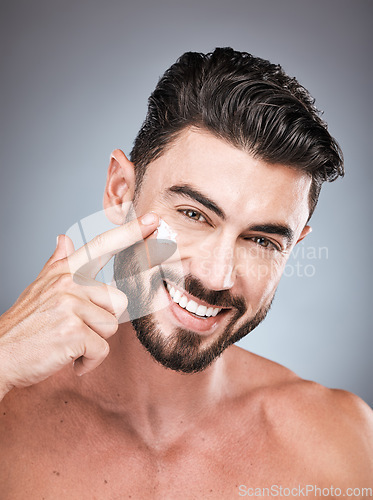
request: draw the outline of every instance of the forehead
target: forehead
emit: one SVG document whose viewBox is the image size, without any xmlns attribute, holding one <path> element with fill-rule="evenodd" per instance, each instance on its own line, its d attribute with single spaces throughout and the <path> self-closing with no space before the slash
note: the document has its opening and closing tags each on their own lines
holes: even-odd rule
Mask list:
<svg viewBox="0 0 373 500">
<path fill-rule="evenodd" d="M 279 164 L 270 164 L 255 158 L 251 155 L 204 130 L 190 128 L 183 131 L 161 157 L 149 164 L 143 186 L 145 191 L 151 188 L 152 193 L 162 195 L 168 187 L 186 184 L 196 187 L 219 204 L 227 214 L 233 216 L 237 219 L 255 214 L 257 221 L 261 216 L 267 220 L 269 216 L 296 225 L 306 223 L 308 216 L 308 197 L 311 179 L 305 172 Z"/>
</svg>

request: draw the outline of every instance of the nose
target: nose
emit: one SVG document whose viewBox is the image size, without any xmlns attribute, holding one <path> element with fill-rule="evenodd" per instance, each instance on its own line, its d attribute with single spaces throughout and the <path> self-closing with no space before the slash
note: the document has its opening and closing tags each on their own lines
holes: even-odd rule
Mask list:
<svg viewBox="0 0 373 500">
<path fill-rule="evenodd" d="M 226 290 L 233 287 L 235 279 L 235 260 L 234 256 L 235 250 L 235 241 L 233 237 L 219 235 L 215 237 L 209 237 L 200 245 L 191 265 L 191 272 L 203 282 L 206 287 L 212 290 Z"/>
</svg>

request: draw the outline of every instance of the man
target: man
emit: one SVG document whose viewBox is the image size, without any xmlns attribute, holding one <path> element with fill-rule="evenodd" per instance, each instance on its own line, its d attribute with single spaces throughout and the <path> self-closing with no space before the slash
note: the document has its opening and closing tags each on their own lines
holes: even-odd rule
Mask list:
<svg viewBox="0 0 373 500">
<path fill-rule="evenodd" d="M 0 320 L 0 384 L 2 395 L 0 429 L 1 455 L 0 482 L 3 499 L 96 498 L 236 498 L 240 496 L 316 497 L 349 496 L 361 497 L 373 487 L 373 421 L 371 409 L 356 396 L 303 380 L 286 368 L 232 345 L 255 328 L 266 316 L 291 249 L 311 231 L 308 222 L 316 205 L 322 183 L 343 175 L 341 151 L 319 117 L 308 92 L 274 64 L 228 48 L 208 54 L 186 53 L 165 73 L 150 98 L 148 114 L 128 160 L 120 149 L 112 153 L 103 203 L 110 220 L 119 226 L 75 251 L 68 237 L 60 235 L 56 249 L 36 280 Z M 166 223 L 177 241 L 178 260 L 174 254 L 155 264 L 152 251 L 160 222 Z M 94 281 L 98 271 L 114 255 L 115 288 Z M 145 254 L 150 266 L 139 264 Z"/>
</svg>

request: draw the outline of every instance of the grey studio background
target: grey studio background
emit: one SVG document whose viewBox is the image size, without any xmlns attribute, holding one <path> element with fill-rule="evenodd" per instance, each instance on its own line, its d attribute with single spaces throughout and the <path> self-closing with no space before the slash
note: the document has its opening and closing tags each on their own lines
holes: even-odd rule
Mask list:
<svg viewBox="0 0 373 500">
<path fill-rule="evenodd" d="M 312 224 L 314 230 L 290 260 L 269 316 L 261 326 L 241 342 L 241 346 L 284 364 L 305 378 L 354 392 L 373 405 L 371 311 L 371 210 L 372 172 L 370 148 L 371 136 L 371 2 L 360 0 L 257 0 L 120 1 L 56 0 L 1 0 L 1 186 L 0 199 L 1 271 L 0 306 L 3 313 L 35 277 L 54 249 L 56 237 L 80 219 L 100 210 L 110 152 L 118 146 L 128 153 L 145 115 L 147 99 L 162 72 L 186 50 L 209 51 L 218 46 L 231 46 L 280 63 L 311 91 L 344 152 L 347 172 L 345 179 L 324 187 Z"/>
</svg>

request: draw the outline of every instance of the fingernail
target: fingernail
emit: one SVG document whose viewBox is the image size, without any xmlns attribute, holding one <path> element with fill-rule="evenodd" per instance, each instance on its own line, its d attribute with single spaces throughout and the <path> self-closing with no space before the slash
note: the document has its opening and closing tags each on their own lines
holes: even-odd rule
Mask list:
<svg viewBox="0 0 373 500">
<path fill-rule="evenodd" d="M 158 218 L 156 214 L 154 213 L 148 213 L 141 218 L 141 223 L 144 225 L 150 225 L 154 224 L 157 220 Z"/>
<path fill-rule="evenodd" d="M 162 219 L 153 211 L 149 212 L 154 214 L 159 218 L 157 228 L 161 225 L 161 223 Z"/>
<path fill-rule="evenodd" d="M 56 239 L 56 248 L 58 245 L 60 236 L 58 235 Z"/>
</svg>

